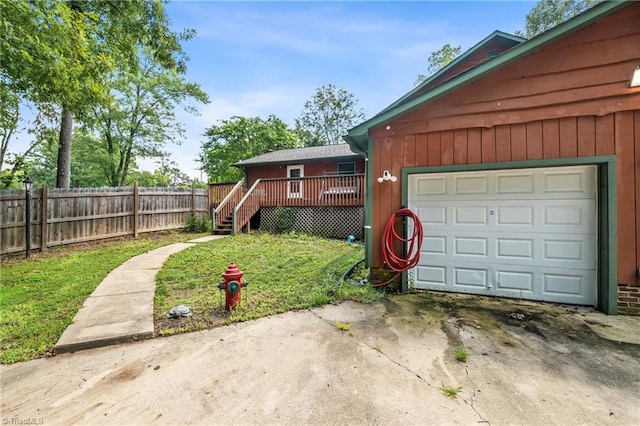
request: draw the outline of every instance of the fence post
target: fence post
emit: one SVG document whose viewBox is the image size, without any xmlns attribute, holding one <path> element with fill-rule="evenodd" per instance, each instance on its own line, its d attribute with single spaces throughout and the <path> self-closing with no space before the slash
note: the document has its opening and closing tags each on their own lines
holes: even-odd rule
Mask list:
<svg viewBox="0 0 640 426">
<path fill-rule="evenodd" d="M 192 185 L 192 197 L 191 208 L 192 216 L 194 216 L 195 218 L 196 212 L 196 188 L 195 181 Z"/>
<path fill-rule="evenodd" d="M 139 221 L 139 210 L 140 206 L 139 193 L 138 183 L 135 181 L 133 191 L 133 203 L 134 215 L 133 232 L 134 238 L 138 238 L 138 234 L 139 230 L 138 231 Z"/>
<path fill-rule="evenodd" d="M 41 251 L 43 251 L 47 248 L 48 240 L 48 187 L 45 182 L 42 187 L 41 200 Z"/>
<path fill-rule="evenodd" d="M 32 220 L 31 215 L 31 202 L 32 198 L 31 193 L 31 180 L 28 176 L 24 181 L 25 191 L 25 253 L 27 258 L 30 257 L 31 241 L 31 224 Z"/>
</svg>

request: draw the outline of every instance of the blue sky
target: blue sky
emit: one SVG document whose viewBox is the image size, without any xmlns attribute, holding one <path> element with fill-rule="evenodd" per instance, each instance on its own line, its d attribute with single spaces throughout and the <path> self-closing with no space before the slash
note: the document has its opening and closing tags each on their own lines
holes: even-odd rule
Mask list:
<svg viewBox="0 0 640 426">
<path fill-rule="evenodd" d="M 194 163 L 204 139 L 202 134 L 206 128 L 234 115 L 263 117 L 274 114 L 292 126 L 316 88 L 331 83 L 354 94 L 367 117 L 371 117 L 411 89 L 418 74 L 425 73 L 429 54 L 447 44 L 462 46 L 463 52 L 497 29 L 511 33 L 524 27 L 526 13 L 537 3 L 530 1 L 444 1 L 383 2 L 367 1 L 333 2 L 253 2 L 173 1 L 166 8 L 175 29 L 194 28 L 198 36 L 184 45 L 190 60 L 187 78 L 200 84 L 210 97 L 211 103 L 200 108 L 201 117 L 179 116 L 187 126 L 188 140 L 174 151 L 173 158 L 185 172 L 196 177 L 198 164 Z"/>
<path fill-rule="evenodd" d="M 411 89 L 418 74 L 425 73 L 429 54 L 447 43 L 462 47 L 463 52 L 497 29 L 510 33 L 523 28 L 527 12 L 536 4 L 532 1 L 422 1 L 400 2 L 357 1 L 339 2 L 317 1 L 292 2 L 288 1 L 270 2 L 173 1 L 167 5 L 167 11 L 175 30 L 190 28 L 197 30 L 197 37 L 183 45 L 190 59 L 187 80 L 200 84 L 212 102 L 200 107 L 201 116 L 177 114 L 187 131 L 187 138 L 181 146 L 168 146 L 172 158 L 186 174 L 199 178 L 197 158 L 206 128 L 234 115 L 267 117 L 271 113 L 293 126 L 305 103 L 321 85 L 333 84 L 354 94 L 367 117 L 371 117 Z M 154 167 L 153 162 L 142 162 L 142 167 L 151 171 Z"/>
</svg>

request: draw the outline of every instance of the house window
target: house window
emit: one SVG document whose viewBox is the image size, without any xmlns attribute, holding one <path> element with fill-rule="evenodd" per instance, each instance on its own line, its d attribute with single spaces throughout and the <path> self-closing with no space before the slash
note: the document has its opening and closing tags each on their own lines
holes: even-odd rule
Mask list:
<svg viewBox="0 0 640 426">
<path fill-rule="evenodd" d="M 355 162 L 343 162 L 337 164 L 337 174 L 339 175 L 354 174 L 356 173 Z"/>
</svg>

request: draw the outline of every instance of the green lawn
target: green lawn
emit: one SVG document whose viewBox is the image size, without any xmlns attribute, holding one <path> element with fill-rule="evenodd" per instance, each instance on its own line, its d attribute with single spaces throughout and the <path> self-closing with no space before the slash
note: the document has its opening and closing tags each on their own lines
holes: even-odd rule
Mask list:
<svg viewBox="0 0 640 426">
<path fill-rule="evenodd" d="M 20 256 L 7 256 L 2 259 L 0 271 L 0 363 L 11 363 L 28 360 L 50 354 L 55 344 L 87 298 L 108 273 L 130 258 L 161 246 L 196 238 L 203 234 L 189 234 L 178 232 L 163 232 L 165 233 L 143 234 L 136 240 L 112 241 L 61 247 L 48 250 L 43 253 L 33 251 L 30 260 Z"/>
<path fill-rule="evenodd" d="M 156 329 L 161 334 L 173 334 L 256 318 L 288 310 L 317 306 L 340 299 L 375 300 L 381 294 L 369 287 L 343 285 L 330 294 L 343 273 L 363 255 L 363 246 L 299 235 L 275 236 L 263 234 L 230 237 L 198 245 L 172 256 L 158 275 L 156 293 Z M 10 256 L 2 259 L 0 273 L 0 363 L 7 364 L 49 355 L 57 341 L 87 298 L 108 273 L 130 258 L 161 246 L 196 238 L 203 234 L 167 233 L 143 235 L 137 240 L 115 241 L 57 248 L 41 253 L 35 251 L 30 259 Z M 229 313 L 224 310 L 224 299 L 217 287 L 229 262 L 235 262 L 245 273 L 244 278 L 251 283 L 243 292 L 243 301 L 237 312 Z M 191 317 L 179 320 L 168 320 L 165 313 L 178 303 L 191 306 L 195 314 Z"/>
<path fill-rule="evenodd" d="M 367 301 L 376 300 L 382 294 L 368 286 L 336 285 L 343 274 L 365 254 L 362 245 L 295 234 L 276 236 L 268 234 L 248 235 L 244 234 L 201 244 L 176 254 L 171 257 L 157 276 L 155 307 L 156 332 L 165 335 L 208 328 L 216 325 L 248 320 L 286 311 L 324 305 L 336 300 L 352 299 Z M 242 289 L 242 302 L 239 308 L 233 312 L 226 312 L 224 308 L 224 294 L 216 287 L 222 280 L 221 275 L 232 261 L 244 272 L 243 280 L 249 281 L 248 287 Z M 192 308 L 194 316 L 179 320 L 168 320 L 165 314 L 176 305 L 185 305 Z"/>
</svg>

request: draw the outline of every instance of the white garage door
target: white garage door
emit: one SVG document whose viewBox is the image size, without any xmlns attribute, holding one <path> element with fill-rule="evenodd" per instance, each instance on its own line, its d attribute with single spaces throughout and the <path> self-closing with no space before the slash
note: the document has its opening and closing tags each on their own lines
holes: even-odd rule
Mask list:
<svg viewBox="0 0 640 426">
<path fill-rule="evenodd" d="M 569 167 L 409 175 L 409 208 L 418 214 L 424 227 L 424 238 L 419 265 L 409 272 L 416 288 L 587 305 L 596 305 L 596 166 Z"/>
</svg>

